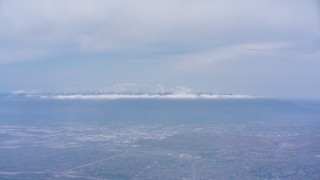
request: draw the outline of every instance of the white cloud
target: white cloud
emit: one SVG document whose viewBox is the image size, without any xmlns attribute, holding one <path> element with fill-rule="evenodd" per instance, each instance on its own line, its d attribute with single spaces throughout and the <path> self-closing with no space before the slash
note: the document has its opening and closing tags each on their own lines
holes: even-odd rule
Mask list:
<svg viewBox="0 0 320 180">
<path fill-rule="evenodd" d="M 73 48 L 77 53 L 86 52 L 93 53 L 97 52 L 104 53 L 141 50 L 152 44 L 162 42 L 183 45 L 189 45 L 222 44 L 226 41 L 260 38 L 270 36 L 274 39 L 284 36 L 289 32 L 294 33 L 305 31 L 312 35 L 316 12 L 310 9 L 315 1 L 306 2 L 287 0 L 282 1 L 274 0 L 244 0 L 240 2 L 235 0 L 201 0 L 197 1 L 185 0 L 165 0 L 161 1 L 149 0 L 139 0 L 135 1 L 121 0 L 114 1 L 110 0 L 37 0 L 23 1 L 12 0 L 8 1 L 0 1 L 0 39 L 4 40 L 5 44 L 0 44 L 0 48 L 10 48 L 22 52 L 30 50 L 30 46 L 35 48 L 40 47 L 45 48 L 46 55 L 61 53 L 59 48 Z M 17 57 L 8 57 L 6 61 L 14 61 Z M 1 58 L 0 63 L 4 62 Z"/>
<path fill-rule="evenodd" d="M 257 61 L 262 57 L 264 58 L 269 57 L 279 56 L 279 55 L 284 53 L 285 49 L 289 49 L 295 45 L 291 43 L 281 42 L 267 42 L 265 43 L 253 43 L 235 44 L 219 47 L 207 52 L 190 54 L 177 56 L 173 56 L 170 60 L 177 62 L 176 67 L 178 70 L 185 71 L 197 72 L 198 71 L 209 70 L 216 65 L 221 63 L 221 61 L 241 61 L 244 59 L 248 59 L 252 60 Z"/>
</svg>

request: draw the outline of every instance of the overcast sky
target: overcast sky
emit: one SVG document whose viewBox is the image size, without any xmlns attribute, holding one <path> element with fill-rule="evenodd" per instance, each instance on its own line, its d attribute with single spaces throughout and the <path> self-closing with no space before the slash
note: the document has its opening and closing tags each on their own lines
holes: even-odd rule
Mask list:
<svg viewBox="0 0 320 180">
<path fill-rule="evenodd" d="M 0 90 L 35 89 L 64 89 L 69 88 L 102 89 L 119 83 L 160 84 L 167 86 L 185 86 L 198 90 L 225 93 L 244 94 L 271 97 L 320 97 L 320 3 L 315 0 L 177 0 L 32 0 L 25 1 L 12 0 L 0 0 Z"/>
</svg>

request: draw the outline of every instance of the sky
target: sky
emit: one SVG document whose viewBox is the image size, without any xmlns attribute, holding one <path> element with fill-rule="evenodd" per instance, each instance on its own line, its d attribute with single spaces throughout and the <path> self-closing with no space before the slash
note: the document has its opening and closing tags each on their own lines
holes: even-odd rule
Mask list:
<svg viewBox="0 0 320 180">
<path fill-rule="evenodd" d="M 6 91 L 26 89 L 58 89 L 79 88 L 97 90 L 124 83 L 133 83 L 145 85 L 183 86 L 202 91 L 272 97 L 320 98 L 320 3 L 316 0 L 196 0 L 90 0 L 0 0 L 0 91 Z"/>
</svg>

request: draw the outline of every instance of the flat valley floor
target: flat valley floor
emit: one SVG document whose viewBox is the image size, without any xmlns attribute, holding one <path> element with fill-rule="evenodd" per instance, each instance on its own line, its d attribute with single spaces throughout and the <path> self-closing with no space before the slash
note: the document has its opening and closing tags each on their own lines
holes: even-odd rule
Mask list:
<svg viewBox="0 0 320 180">
<path fill-rule="evenodd" d="M 320 101 L 284 100 L 267 99 L 213 100 L 161 100 L 157 99 L 89 100 L 57 100 L 30 98 L 18 98 L 2 97 L 0 103 L 0 179 L 100 179 L 205 179 L 294 179 L 301 180 L 320 179 Z"/>
</svg>

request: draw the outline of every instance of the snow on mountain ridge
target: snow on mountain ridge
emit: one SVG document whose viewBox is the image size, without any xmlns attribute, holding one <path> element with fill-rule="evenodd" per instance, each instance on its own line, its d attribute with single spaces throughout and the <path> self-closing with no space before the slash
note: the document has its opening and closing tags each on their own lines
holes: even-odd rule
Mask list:
<svg viewBox="0 0 320 180">
<path fill-rule="evenodd" d="M 74 95 L 78 94 L 85 95 L 105 95 L 110 94 L 133 95 L 158 95 L 181 94 L 197 94 L 201 92 L 199 92 L 189 88 L 181 86 L 177 86 L 173 88 L 168 88 L 162 85 L 151 86 L 143 85 L 139 85 L 131 83 L 127 83 L 123 84 L 120 84 L 112 86 L 112 87 L 101 90 L 85 90 L 77 89 L 55 90 L 18 90 L 9 92 L 9 94 L 16 96 L 21 96 L 30 95 L 28 96 L 36 95 L 34 96 L 41 95 Z"/>
<path fill-rule="evenodd" d="M 149 98 L 164 99 L 162 98 L 171 99 L 194 99 L 198 98 L 207 99 L 218 99 L 235 98 L 239 99 L 248 98 L 256 98 L 251 96 L 245 95 L 219 94 L 207 93 L 193 90 L 193 89 L 181 86 L 169 87 L 169 88 L 159 84 L 154 86 L 142 85 L 131 83 L 126 83 L 122 84 L 118 84 L 106 89 L 102 90 L 82 90 L 78 89 L 56 90 L 20 90 L 9 92 L 4 96 L 34 97 L 46 98 L 59 99 L 103 99 L 138 98 Z"/>
</svg>

